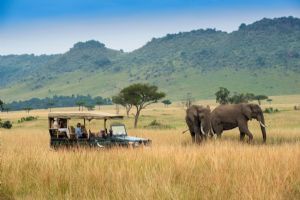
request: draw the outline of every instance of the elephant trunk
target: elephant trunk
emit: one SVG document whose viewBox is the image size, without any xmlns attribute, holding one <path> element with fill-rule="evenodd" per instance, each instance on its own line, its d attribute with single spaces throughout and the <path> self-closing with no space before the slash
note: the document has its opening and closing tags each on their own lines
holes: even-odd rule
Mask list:
<svg viewBox="0 0 300 200">
<path fill-rule="evenodd" d="M 259 120 L 262 133 L 263 139 L 264 144 L 266 141 L 266 127 L 264 117 L 262 113 L 261 115 L 261 119 Z"/>
</svg>

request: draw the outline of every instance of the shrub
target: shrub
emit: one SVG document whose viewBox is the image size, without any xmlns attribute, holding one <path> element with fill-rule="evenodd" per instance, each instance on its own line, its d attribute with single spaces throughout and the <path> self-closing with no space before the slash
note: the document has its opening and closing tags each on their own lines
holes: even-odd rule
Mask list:
<svg viewBox="0 0 300 200">
<path fill-rule="evenodd" d="M 37 120 L 38 117 L 30 116 L 26 117 L 22 117 L 19 121 L 18 119 L 18 123 L 21 123 L 27 121 L 33 121 Z"/>
<path fill-rule="evenodd" d="M 169 125 L 166 125 L 161 123 L 156 120 L 151 121 L 148 125 L 144 126 L 144 128 L 159 129 L 172 129 L 173 127 Z"/>
<path fill-rule="evenodd" d="M 10 121 L 6 121 L 2 122 L 1 118 L 0 120 L 0 128 L 4 128 L 8 129 L 12 128 L 12 123 Z"/>
<path fill-rule="evenodd" d="M 271 106 L 270 108 L 266 108 L 264 111 L 264 113 L 269 113 L 267 114 L 276 113 L 280 111 L 276 108 L 277 109 L 273 109 Z"/>
</svg>

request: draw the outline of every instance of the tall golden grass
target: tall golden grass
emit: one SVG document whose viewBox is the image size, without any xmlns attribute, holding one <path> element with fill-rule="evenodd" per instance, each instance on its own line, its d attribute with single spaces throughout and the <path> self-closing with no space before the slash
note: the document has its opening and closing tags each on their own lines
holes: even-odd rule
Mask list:
<svg viewBox="0 0 300 200">
<path fill-rule="evenodd" d="M 47 110 L 32 111 L 28 114 L 24 112 L 1 113 L 0 118 L 14 121 L 14 127 L 10 130 L 0 129 L 1 154 L 0 179 L 0 199 L 300 199 L 300 112 L 292 110 L 293 103 L 283 104 L 278 103 L 274 106 L 284 111 L 274 114 L 265 114 L 268 139 L 267 145 L 263 145 L 258 123 L 253 121 L 250 122 L 250 128 L 254 135 L 255 142 L 251 144 L 239 142 L 238 130 L 225 132 L 220 140 L 209 140 L 199 146 L 191 144 L 189 134 L 180 134 L 186 127 L 184 121 L 184 110 L 178 103 L 166 109 L 161 105 L 154 105 L 144 111 L 139 124 L 139 129 L 132 129 L 133 121 L 132 117 L 125 120 L 130 135 L 150 138 L 154 141 L 152 147 L 135 149 L 115 148 L 107 150 L 85 149 L 61 150 L 55 151 L 49 148 L 49 137 L 47 127 Z M 144 126 L 150 123 L 154 119 L 173 127 L 170 129 L 145 129 Z M 27 115 L 39 116 L 38 121 L 16 123 L 19 118 Z M 93 121 L 88 127 L 95 130 L 102 126 Z M 106 106 L 104 110 L 110 112 L 115 112 L 111 106 Z"/>
</svg>

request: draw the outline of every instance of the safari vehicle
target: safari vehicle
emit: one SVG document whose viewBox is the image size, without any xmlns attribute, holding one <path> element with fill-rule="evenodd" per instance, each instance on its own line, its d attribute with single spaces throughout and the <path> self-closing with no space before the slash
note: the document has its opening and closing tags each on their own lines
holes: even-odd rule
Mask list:
<svg viewBox="0 0 300 200">
<path fill-rule="evenodd" d="M 106 127 L 108 120 L 122 120 L 124 116 L 111 114 L 100 112 L 52 112 L 48 114 L 49 127 L 50 139 L 50 146 L 55 149 L 59 147 L 79 147 L 81 146 L 86 147 L 107 148 L 105 147 L 122 146 L 127 147 L 131 146 L 136 147 L 143 145 L 143 146 L 147 146 L 151 145 L 151 140 L 147 139 L 129 136 L 127 134 L 126 128 L 124 124 L 116 123 L 111 123 L 109 131 L 108 132 Z M 97 132 L 93 132 L 90 130 L 90 126 L 86 130 L 86 121 L 89 125 L 92 120 L 104 120 L 104 127 L 101 131 Z M 70 121 L 83 121 L 83 125 L 80 127 L 83 133 L 81 137 L 77 137 L 75 133 L 75 128 Z"/>
</svg>

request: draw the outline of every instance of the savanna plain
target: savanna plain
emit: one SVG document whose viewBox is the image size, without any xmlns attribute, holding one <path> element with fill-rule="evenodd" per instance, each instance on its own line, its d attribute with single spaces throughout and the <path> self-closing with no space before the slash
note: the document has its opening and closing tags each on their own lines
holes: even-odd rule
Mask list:
<svg viewBox="0 0 300 200">
<path fill-rule="evenodd" d="M 300 102 L 300 95 L 271 97 L 273 104 L 263 103 L 262 108 L 270 107 L 277 108 L 281 112 L 270 114 L 265 114 L 267 129 L 267 143 L 262 145 L 262 138 L 258 122 L 253 120 L 248 124 L 254 135 L 254 143 L 239 142 L 239 133 L 237 129 L 230 131 L 224 132 L 220 140 L 211 139 L 199 145 L 192 144 L 189 133 L 181 134 L 187 128 L 184 121 L 185 109 L 178 101 L 166 108 L 161 104 L 155 104 L 142 111 L 142 115 L 137 129 L 133 129 L 133 115 L 124 119 L 129 135 L 152 139 L 152 146 L 142 148 L 82 149 L 68 149 L 54 150 L 49 147 L 49 139 L 47 116 L 49 110 L 34 110 L 27 113 L 23 111 L 4 113 L 0 113 L 0 119 L 13 121 L 13 128 L 9 130 L 0 129 L 0 154 L 1 158 L 0 167 L 0 199 L 300 199 L 300 111 L 294 110 L 293 106 Z M 93 121 L 86 127 L 92 130 L 99 130 L 104 122 Z M 154 119 L 165 126 L 154 129 L 146 126 Z M 34 121 L 18 123 L 19 118 L 29 116 L 39 117 Z M 115 106 L 102 106 L 101 111 L 115 113 Z M 212 109 L 217 105 L 212 101 L 201 101 L 196 104 L 209 105 Z M 54 111 L 79 109 L 75 108 L 53 109 Z M 125 110 L 121 109 L 119 114 L 125 114 Z"/>
</svg>

